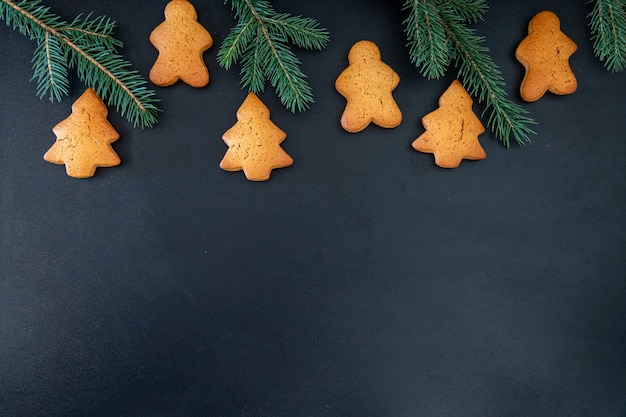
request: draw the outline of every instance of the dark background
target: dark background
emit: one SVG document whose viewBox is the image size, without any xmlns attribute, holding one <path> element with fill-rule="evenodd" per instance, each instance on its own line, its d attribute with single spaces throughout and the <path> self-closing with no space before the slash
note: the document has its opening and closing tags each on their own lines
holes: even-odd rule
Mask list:
<svg viewBox="0 0 626 417">
<path fill-rule="evenodd" d="M 422 132 L 421 117 L 437 107 L 437 100 L 457 74 L 453 66 L 444 79 L 427 81 L 409 61 L 402 21 L 401 1 L 273 1 L 278 11 L 315 17 L 332 35 L 324 52 L 296 50 L 317 100 L 309 111 L 293 115 L 283 108 L 270 87 L 260 96 L 271 110 L 273 121 L 289 135 L 282 146 L 295 160 L 293 167 L 275 170 L 267 183 L 247 182 L 242 172 L 223 172 L 218 165 L 227 148 L 220 137 L 235 121 L 235 112 L 247 94 L 239 86 L 239 65 L 227 72 L 216 64 L 217 48 L 235 22 L 228 5 L 216 0 L 195 0 L 200 22 L 213 34 L 215 46 L 204 54 L 212 78 L 208 87 L 196 90 L 183 84 L 157 89 L 162 113 L 154 129 L 136 129 L 111 108 L 109 119 L 122 137 L 112 145 L 123 161 L 119 167 L 98 169 L 93 179 L 68 178 L 63 167 L 41 159 L 56 138 L 50 129 L 70 114 L 72 103 L 86 88 L 74 76 L 71 95 L 56 105 L 36 97 L 30 61 L 36 44 L 7 26 L 0 25 L 0 415 L 8 417 L 63 416 L 118 417 L 222 416 L 227 417 L 394 417 L 439 416 L 493 417 L 626 416 L 626 280 L 625 73 L 610 74 L 593 55 L 585 1 L 492 1 L 484 20 L 475 26 L 502 72 L 509 96 L 528 110 L 537 122 L 531 145 L 506 149 L 489 131 L 479 137 L 489 157 L 482 161 L 463 161 L 455 171 L 436 167 L 432 155 L 415 152 L 410 143 Z M 338 121 L 346 101 L 334 89 L 334 79 L 346 66 L 349 47 L 362 38 L 377 42 L 384 60 L 400 74 L 401 82 L 394 95 L 405 117 L 399 128 L 386 130 L 373 126 L 358 134 L 344 133 Z M 547 95 L 535 104 L 522 103 L 517 92 L 524 70 L 513 56 L 533 14 L 548 9 L 560 15 L 563 31 L 580 46 L 570 62 L 579 82 L 579 91 L 566 97 Z M 121 53 L 146 77 L 157 53 L 147 38 L 163 18 L 164 1 L 49 1 L 52 11 L 71 21 L 80 12 L 104 13 L 118 22 L 116 36 L 126 44 Z"/>
</svg>

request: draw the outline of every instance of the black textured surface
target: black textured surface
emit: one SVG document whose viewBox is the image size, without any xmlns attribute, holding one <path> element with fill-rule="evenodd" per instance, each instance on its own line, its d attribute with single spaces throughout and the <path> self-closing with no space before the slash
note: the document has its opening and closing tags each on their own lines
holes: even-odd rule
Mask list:
<svg viewBox="0 0 626 417">
<path fill-rule="evenodd" d="M 331 33 L 331 44 L 322 52 L 297 51 L 317 100 L 309 111 L 294 116 L 285 110 L 269 87 L 261 97 L 271 110 L 273 121 L 289 135 L 282 146 L 295 160 L 293 167 L 275 170 L 269 183 L 251 183 L 242 174 L 221 171 L 218 164 L 227 149 L 220 137 L 235 121 L 235 113 L 245 96 L 239 85 L 238 67 L 227 72 L 216 65 L 217 48 L 234 22 L 229 7 L 216 0 L 195 1 L 200 21 L 212 34 L 216 44 L 204 55 L 212 76 L 209 87 L 196 90 L 181 84 L 158 91 L 163 111 L 154 129 L 135 129 L 111 109 L 109 119 L 122 137 L 113 145 L 123 161 L 119 167 L 99 169 L 91 180 L 67 178 L 63 167 L 47 163 L 41 157 L 55 140 L 51 128 L 66 117 L 84 86 L 74 77 L 71 96 L 58 105 L 36 98 L 30 63 L 35 44 L 2 24 L 0 35 L 0 415 L 8 417 L 338 416 L 379 417 L 450 416 L 483 417 L 626 416 L 626 287 L 625 74 L 610 74 L 593 56 L 586 16 L 591 7 L 582 1 L 491 1 L 485 20 L 474 27 L 486 40 L 516 102 L 523 69 L 513 55 L 532 15 L 547 8 L 560 15 L 563 31 L 580 46 L 570 63 L 579 80 L 579 90 L 569 97 L 548 96 L 526 107 L 538 123 L 532 145 L 506 150 L 489 131 L 479 137 L 489 157 L 482 161 L 463 161 L 456 171 L 436 168 L 432 156 L 414 151 L 409 144 L 423 131 L 420 118 L 436 108 L 438 98 L 454 77 L 454 68 L 444 80 L 424 80 L 407 59 L 400 1 L 274 1 L 277 10 L 316 17 Z M 360 134 L 345 134 L 338 124 L 345 101 L 334 89 L 334 80 L 346 65 L 348 48 L 361 38 L 376 41 L 386 62 L 400 74 L 401 82 L 394 94 L 405 116 L 402 125 L 390 131 L 371 126 Z M 126 44 L 122 52 L 145 77 L 157 55 L 147 36 L 162 21 L 165 2 L 82 1 L 47 1 L 54 11 L 69 20 L 82 11 L 108 15 L 118 22 L 117 35 Z"/>
</svg>

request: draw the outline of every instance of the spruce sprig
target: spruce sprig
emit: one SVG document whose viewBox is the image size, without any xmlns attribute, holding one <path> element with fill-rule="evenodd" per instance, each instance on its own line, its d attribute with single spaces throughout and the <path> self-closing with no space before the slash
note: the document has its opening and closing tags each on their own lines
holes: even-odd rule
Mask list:
<svg viewBox="0 0 626 417">
<path fill-rule="evenodd" d="M 97 17 L 79 15 L 69 23 L 51 12 L 49 7 L 42 5 L 40 0 L 0 0 L 0 19 L 4 19 L 7 25 L 36 41 L 37 45 L 32 59 L 33 69 L 33 79 L 37 79 L 37 95 L 41 97 L 48 96 L 51 101 L 61 101 L 62 97 L 69 94 L 69 69 L 75 68 L 80 80 L 94 89 L 99 96 L 112 105 L 135 126 L 152 126 L 156 121 L 157 112 L 155 92 L 146 88 L 146 82 L 116 50 L 122 46 L 121 42 L 112 36 L 116 23 L 105 16 Z"/>
<path fill-rule="evenodd" d="M 606 68 L 612 72 L 622 72 L 626 66 L 626 0 L 592 0 L 587 3 L 593 3 L 593 7 L 588 16 L 591 33 L 591 39 L 596 57 L 603 61 Z"/>
<path fill-rule="evenodd" d="M 448 43 L 447 35 L 440 19 L 437 18 L 437 10 L 435 5 L 428 2 L 416 1 L 406 1 L 404 9 L 409 10 L 409 14 L 404 23 L 407 36 L 409 52 L 409 56 L 412 63 L 419 68 L 422 75 L 429 79 L 437 79 L 444 75 L 452 57 L 452 51 Z"/>
<path fill-rule="evenodd" d="M 483 18 L 483 15 L 488 11 L 488 6 L 485 0 L 448 0 L 447 4 L 462 22 L 476 23 Z"/>
<path fill-rule="evenodd" d="M 406 0 L 403 9 L 409 13 L 404 22 L 408 43 L 410 59 L 427 78 L 438 78 L 444 75 L 452 60 L 458 69 L 458 75 L 470 95 L 478 97 L 478 101 L 485 104 L 483 115 L 489 111 L 488 126 L 508 149 L 511 135 L 519 145 L 530 142 L 530 135 L 535 133 L 529 126 L 535 122 L 527 116 L 528 112 L 522 107 L 508 99 L 503 87 L 505 83 L 498 66 L 490 59 L 490 51 L 484 44 L 485 38 L 477 35 L 474 30 L 467 27 L 467 23 L 474 23 L 481 19 L 487 8 L 485 0 Z"/>
<path fill-rule="evenodd" d="M 329 42 L 329 34 L 315 19 L 276 12 L 267 0 L 231 0 L 231 6 L 238 21 L 221 44 L 217 57 L 219 65 L 227 69 L 240 60 L 242 65 L 240 72 L 242 85 L 250 91 L 257 93 L 263 92 L 267 81 L 274 87 L 283 105 L 293 112 L 306 110 L 313 101 L 313 94 L 304 74 L 300 68 L 300 62 L 288 45 L 289 42 L 300 48 L 322 50 Z"/>
</svg>

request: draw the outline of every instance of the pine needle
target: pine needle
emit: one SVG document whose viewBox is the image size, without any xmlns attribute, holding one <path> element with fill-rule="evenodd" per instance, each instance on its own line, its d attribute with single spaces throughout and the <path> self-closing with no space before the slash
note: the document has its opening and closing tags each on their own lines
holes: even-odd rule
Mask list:
<svg viewBox="0 0 626 417">
<path fill-rule="evenodd" d="M 626 66 L 626 0 L 592 0 L 587 3 L 594 3 L 592 10 L 588 16 L 591 33 L 591 39 L 596 57 L 603 61 L 606 68 L 612 72 L 622 72 Z"/>
<path fill-rule="evenodd" d="M 300 70 L 300 62 L 287 44 L 290 43 L 300 48 L 321 50 L 327 45 L 329 38 L 328 32 L 319 26 L 318 22 L 313 19 L 276 12 L 267 0 L 231 0 L 231 6 L 238 21 L 221 44 L 217 57 L 219 65 L 229 70 L 235 62 L 241 61 L 242 65 L 240 73 L 242 85 L 250 91 L 256 93 L 262 92 L 268 82 L 274 87 L 283 105 L 293 112 L 306 110 L 313 101 L 312 91 L 306 80 L 306 75 Z"/>
<path fill-rule="evenodd" d="M 110 105 L 114 105 L 119 113 L 127 118 L 134 126 L 149 127 L 156 123 L 157 112 L 155 92 L 146 88 L 146 82 L 117 51 L 123 44 L 111 35 L 116 23 L 105 17 L 79 16 L 69 23 L 64 21 L 58 16 L 50 12 L 50 8 L 42 5 L 40 0 L 0 0 L 0 19 L 5 20 L 7 25 L 36 41 L 37 47 L 32 58 L 33 70 L 33 79 L 37 81 L 37 93 L 39 97 L 48 96 L 51 101 L 61 101 L 62 97 L 69 94 L 68 69 L 76 68 L 80 80 L 95 90 L 98 95 Z"/>
</svg>

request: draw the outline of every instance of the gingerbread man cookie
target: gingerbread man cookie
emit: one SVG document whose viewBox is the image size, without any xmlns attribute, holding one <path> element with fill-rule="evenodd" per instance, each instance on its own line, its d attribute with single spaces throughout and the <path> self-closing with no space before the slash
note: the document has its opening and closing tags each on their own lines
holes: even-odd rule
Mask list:
<svg viewBox="0 0 626 417">
<path fill-rule="evenodd" d="M 89 88 L 72 104 L 72 112 L 70 116 L 55 126 L 53 131 L 57 138 L 54 144 L 44 155 L 44 160 L 57 164 L 65 164 L 67 175 L 76 178 L 88 178 L 94 175 L 97 167 L 112 167 L 120 164 L 120 158 L 112 148 L 110 144 L 119 138 L 119 134 L 107 120 L 108 109 L 93 89 Z"/>
<path fill-rule="evenodd" d="M 520 88 L 521 98 L 528 102 L 532 102 L 541 98 L 547 91 L 559 95 L 571 94 L 577 90 L 577 80 L 571 69 L 568 61 L 570 57 L 577 49 L 577 45 L 560 30 L 560 21 L 556 14 L 550 11 L 544 11 L 535 15 L 531 20 L 528 27 L 528 36 L 519 45 L 515 52 L 515 56 L 525 68 L 526 72 Z"/>
<path fill-rule="evenodd" d="M 270 119 L 270 111 L 260 99 L 251 91 L 237 112 L 237 123 L 223 134 L 223 140 L 229 147 L 220 164 L 221 168 L 228 171 L 236 171 L 243 170 L 247 179 L 251 181 L 262 181 L 269 180 L 272 169 L 287 167 L 293 165 L 293 160 L 279 145 L 286 139 L 286 133 L 276 126 Z"/>
<path fill-rule="evenodd" d="M 402 122 L 402 114 L 392 95 L 392 91 L 396 88 L 401 78 L 394 70 L 381 60 L 381 54 L 379 48 L 374 42 L 363 40 L 353 45 L 348 54 L 349 66 L 336 78 L 335 86 L 338 92 L 348 100 L 341 118 L 341 125 L 347 131 L 353 133 L 364 130 L 371 123 L 386 128 L 394 128 Z"/>
<path fill-rule="evenodd" d="M 478 141 L 478 136 L 486 130 L 472 109 L 472 99 L 459 81 L 455 80 L 442 95 L 439 100 L 439 108 L 423 117 L 422 122 L 426 131 L 411 144 L 414 149 L 422 152 L 434 154 L 436 165 L 445 168 L 455 168 L 459 166 L 462 159 L 478 160 L 486 158 L 486 153 Z"/>
<path fill-rule="evenodd" d="M 189 85 L 197 88 L 206 86 L 209 81 L 209 73 L 203 59 L 203 52 L 212 46 L 213 40 L 210 34 L 202 25 L 197 22 L 197 14 L 193 5 L 187 0 L 172 0 L 165 6 L 165 21 L 156 27 L 150 35 L 150 41 L 159 52 L 157 59 L 150 72 L 149 77 L 152 82 L 158 86 L 164 87 L 172 85 L 180 79 Z"/>
</svg>

